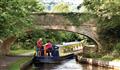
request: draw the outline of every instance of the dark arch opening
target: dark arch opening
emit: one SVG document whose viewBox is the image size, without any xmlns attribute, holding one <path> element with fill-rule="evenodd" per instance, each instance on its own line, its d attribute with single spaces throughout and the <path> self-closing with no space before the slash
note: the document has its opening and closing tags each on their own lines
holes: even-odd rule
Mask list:
<svg viewBox="0 0 120 70">
<path fill-rule="evenodd" d="M 97 42 L 95 40 L 88 36 L 84 34 L 77 32 L 70 31 L 66 30 L 58 29 L 39 29 L 41 30 L 45 30 L 58 31 L 63 31 L 75 33 L 85 36 L 90 39 L 98 46 Z"/>
</svg>

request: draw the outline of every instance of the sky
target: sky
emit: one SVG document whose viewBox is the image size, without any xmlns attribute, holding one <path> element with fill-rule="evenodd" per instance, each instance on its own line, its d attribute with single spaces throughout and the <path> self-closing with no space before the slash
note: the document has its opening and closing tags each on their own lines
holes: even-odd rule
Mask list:
<svg viewBox="0 0 120 70">
<path fill-rule="evenodd" d="M 83 2 L 83 0 L 41 0 L 45 3 L 46 1 L 46 3 L 55 2 L 60 3 L 58 2 L 63 2 L 68 3 L 68 2 L 72 4 L 77 4 L 77 5 Z"/>
<path fill-rule="evenodd" d="M 78 11 L 77 8 L 77 6 L 83 2 L 83 0 L 39 0 L 42 1 L 42 2 L 45 6 L 46 10 L 50 11 L 52 8 L 53 7 L 57 4 L 58 4 L 62 2 L 67 4 L 71 7 L 70 10 L 74 11 Z"/>
</svg>

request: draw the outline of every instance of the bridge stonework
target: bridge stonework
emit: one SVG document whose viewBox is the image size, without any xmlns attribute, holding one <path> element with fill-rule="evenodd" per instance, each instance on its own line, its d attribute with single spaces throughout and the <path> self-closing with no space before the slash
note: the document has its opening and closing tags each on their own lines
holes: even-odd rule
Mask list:
<svg viewBox="0 0 120 70">
<path fill-rule="evenodd" d="M 72 24 L 77 24 L 70 21 L 70 20 L 66 18 L 62 15 L 57 13 L 47 13 L 43 14 L 37 13 L 35 14 L 33 15 L 35 15 L 35 19 L 34 22 L 35 26 L 34 27 L 38 29 L 46 29 L 55 30 L 59 31 L 59 30 L 63 31 L 67 31 L 81 34 L 86 36 L 92 39 L 97 45 L 97 49 L 100 49 L 101 45 L 99 41 L 98 34 L 97 35 L 97 30 L 96 21 L 93 19 L 91 19 L 83 23 L 78 26 Z"/>
</svg>

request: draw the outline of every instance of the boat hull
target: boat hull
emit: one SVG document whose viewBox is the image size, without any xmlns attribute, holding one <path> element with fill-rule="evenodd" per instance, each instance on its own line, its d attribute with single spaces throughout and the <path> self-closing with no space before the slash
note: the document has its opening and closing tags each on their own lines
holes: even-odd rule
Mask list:
<svg viewBox="0 0 120 70">
<path fill-rule="evenodd" d="M 53 64 L 58 63 L 59 63 L 63 60 L 68 59 L 73 59 L 74 57 L 74 55 L 72 54 L 69 55 L 61 57 L 57 57 L 47 56 L 35 56 L 33 59 L 33 63 L 37 68 L 40 64 L 44 64 L 53 63 L 51 64 L 55 63 Z"/>
<path fill-rule="evenodd" d="M 60 61 L 59 60 L 61 59 L 57 58 L 48 56 L 46 57 L 42 56 L 44 57 L 41 56 L 39 57 L 34 57 L 33 60 L 34 63 L 59 63 Z"/>
</svg>

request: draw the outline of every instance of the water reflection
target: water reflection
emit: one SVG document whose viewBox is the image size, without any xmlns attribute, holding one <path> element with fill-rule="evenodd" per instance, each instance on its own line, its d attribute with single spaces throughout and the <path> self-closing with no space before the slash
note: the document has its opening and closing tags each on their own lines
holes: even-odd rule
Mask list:
<svg viewBox="0 0 120 70">
<path fill-rule="evenodd" d="M 75 63 L 77 62 L 73 59 L 71 60 L 66 60 L 64 61 L 59 64 L 40 64 L 40 66 L 38 67 L 33 67 L 32 70 L 115 70 L 113 69 L 102 67 L 95 66 L 83 64 Z"/>
</svg>

